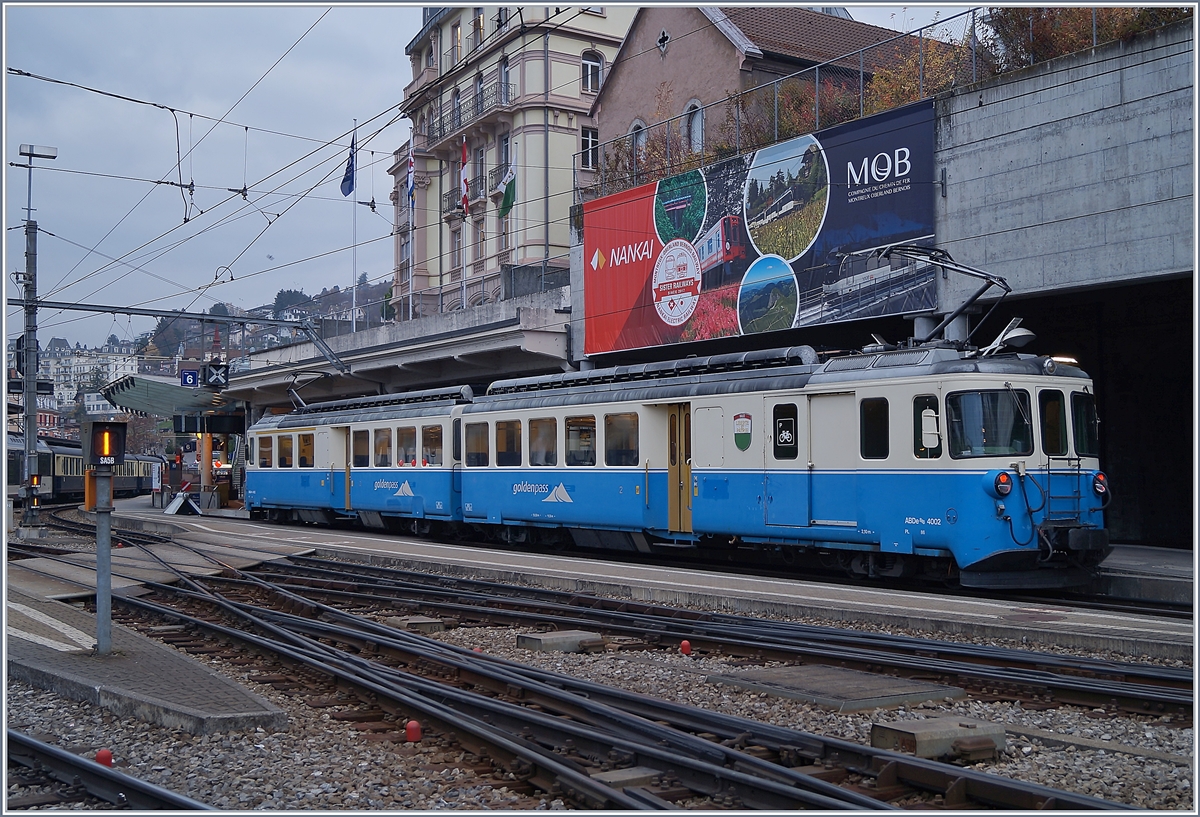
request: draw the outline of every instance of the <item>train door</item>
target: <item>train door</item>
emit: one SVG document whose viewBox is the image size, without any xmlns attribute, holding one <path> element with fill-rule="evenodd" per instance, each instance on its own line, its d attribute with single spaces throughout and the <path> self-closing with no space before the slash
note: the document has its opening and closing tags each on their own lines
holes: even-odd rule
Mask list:
<svg viewBox="0 0 1200 817">
<path fill-rule="evenodd" d="M 857 503 L 856 470 L 858 459 L 858 415 L 855 393 L 809 395 L 809 422 L 808 426 L 810 487 L 810 512 L 812 525 L 857 526 Z"/>
<path fill-rule="evenodd" d="M 668 405 L 668 475 L 669 529 L 674 532 L 692 533 L 692 485 L 691 470 L 692 460 L 690 403 Z"/>
<path fill-rule="evenodd" d="M 328 431 L 329 439 L 325 444 L 328 450 L 330 498 L 332 508 L 351 510 L 351 500 L 350 493 L 352 481 L 351 474 L 351 439 L 348 426 L 334 426 Z M 321 431 L 318 435 L 325 435 L 326 431 Z"/>
<path fill-rule="evenodd" d="M 807 407 L 803 397 L 786 399 L 767 397 L 764 401 L 763 420 L 769 423 L 767 433 L 769 437 L 764 448 L 764 512 L 766 524 L 796 527 L 808 526 L 810 522 L 810 497 L 807 441 L 809 436 L 803 432 L 807 421 L 804 411 Z"/>
</svg>

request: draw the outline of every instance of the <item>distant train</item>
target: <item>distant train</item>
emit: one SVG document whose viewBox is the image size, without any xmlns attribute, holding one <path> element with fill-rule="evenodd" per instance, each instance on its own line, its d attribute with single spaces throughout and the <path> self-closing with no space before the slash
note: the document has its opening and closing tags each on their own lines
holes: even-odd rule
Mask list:
<svg viewBox="0 0 1200 817">
<path fill-rule="evenodd" d="M 466 387 L 329 402 L 262 418 L 250 428 L 245 502 L 253 518 L 321 523 L 344 521 L 395 531 L 667 554 L 695 548 L 746 561 L 763 556 L 823 564 L 863 577 L 919 577 L 977 587 L 1056 587 L 1086 584 L 1110 550 L 1103 511 L 1109 500 L 1107 477 L 1099 469 L 1098 421 L 1092 381 L 1073 362 L 1005 351 L 999 340 L 982 351 L 943 342 L 895 348 L 881 345 L 823 360 L 809 347 L 757 351 L 500 381 L 479 396 Z"/>
<path fill-rule="evenodd" d="M 41 478 L 38 494 L 41 503 L 82 500 L 84 496 L 84 467 L 82 447 L 79 442 L 46 437 L 38 437 L 38 471 Z M 125 464 L 113 467 L 113 496 L 128 497 L 150 493 L 153 487 L 154 467 L 162 467 L 166 459 L 156 456 L 126 454 Z M 9 432 L 7 440 L 7 496 L 17 504 L 21 504 L 20 490 L 23 483 L 24 439 L 22 434 Z"/>
<path fill-rule="evenodd" d="M 740 217 L 735 215 L 726 215 L 715 223 L 709 230 L 695 245 L 699 256 L 702 282 L 702 289 L 711 289 L 730 282 L 724 278 L 725 265 L 746 257 L 745 241 L 740 228 Z"/>
</svg>

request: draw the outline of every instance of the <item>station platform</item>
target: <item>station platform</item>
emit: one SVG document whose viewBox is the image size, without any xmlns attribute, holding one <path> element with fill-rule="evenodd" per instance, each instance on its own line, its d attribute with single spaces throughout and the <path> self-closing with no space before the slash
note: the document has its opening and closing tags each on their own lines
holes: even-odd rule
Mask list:
<svg viewBox="0 0 1200 817">
<path fill-rule="evenodd" d="M 8 676 L 77 700 L 86 701 L 118 714 L 197 734 L 252 728 L 287 728 L 286 712 L 174 648 L 114 623 L 110 626 L 112 651 L 107 655 L 96 654 L 97 621 L 95 615 L 69 602 L 95 596 L 95 553 L 76 553 L 68 555 L 6 562 L 5 575 L 6 598 L 5 631 Z M 242 568 L 312 550 L 294 545 L 263 543 L 250 548 L 191 543 L 189 549 L 168 544 L 151 546 L 154 553 L 192 575 L 212 575 L 223 568 L 203 555 L 209 553 L 220 562 Z M 112 552 L 112 595 L 144 595 L 144 581 L 172 583 L 178 578 L 139 548 L 114 548 Z M 128 526 L 146 528 L 135 520 L 120 520 Z"/>
<path fill-rule="evenodd" d="M 1102 564 L 1099 577 L 1093 588 L 1094 594 L 1115 599 L 1191 604 L 1194 600 L 1195 551 L 1190 550 L 1124 545 L 1118 545 Z"/>
</svg>

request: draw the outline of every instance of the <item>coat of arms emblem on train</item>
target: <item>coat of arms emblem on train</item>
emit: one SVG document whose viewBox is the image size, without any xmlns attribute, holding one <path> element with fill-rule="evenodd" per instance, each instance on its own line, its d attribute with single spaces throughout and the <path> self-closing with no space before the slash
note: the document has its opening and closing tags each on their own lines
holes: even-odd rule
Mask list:
<svg viewBox="0 0 1200 817">
<path fill-rule="evenodd" d="M 733 422 L 734 442 L 739 450 L 746 451 L 750 446 L 752 438 L 752 418 L 750 414 L 744 413 L 734 415 Z"/>
</svg>

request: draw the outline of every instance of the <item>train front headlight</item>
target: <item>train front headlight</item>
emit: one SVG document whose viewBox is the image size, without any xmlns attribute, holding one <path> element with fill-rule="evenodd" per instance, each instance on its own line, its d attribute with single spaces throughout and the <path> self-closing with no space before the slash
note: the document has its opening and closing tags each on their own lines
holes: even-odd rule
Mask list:
<svg viewBox="0 0 1200 817">
<path fill-rule="evenodd" d="M 1107 496 L 1109 489 L 1106 475 L 1102 472 L 1098 472 L 1093 476 L 1092 483 L 1092 488 L 1095 494 L 1102 498 Z"/>
<path fill-rule="evenodd" d="M 1002 471 L 995 477 L 994 486 L 996 494 L 1002 497 L 1006 496 L 1011 492 L 1013 485 L 1013 480 L 1010 474 L 1006 471 Z"/>
</svg>

